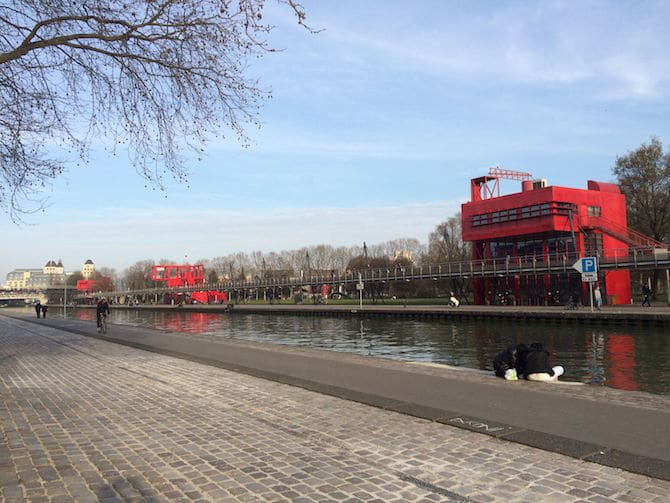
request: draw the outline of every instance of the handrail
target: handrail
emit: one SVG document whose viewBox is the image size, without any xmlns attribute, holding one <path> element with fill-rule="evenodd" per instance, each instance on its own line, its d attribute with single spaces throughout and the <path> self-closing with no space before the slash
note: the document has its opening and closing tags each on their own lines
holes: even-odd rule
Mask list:
<svg viewBox="0 0 670 503">
<path fill-rule="evenodd" d="M 582 227 L 588 228 L 590 227 L 595 228 L 631 245 L 640 246 L 651 246 L 659 248 L 668 248 L 668 245 L 660 242 L 655 239 L 640 232 L 607 219 L 603 217 L 589 216 L 587 220 L 587 225 L 582 225 Z"/>
</svg>

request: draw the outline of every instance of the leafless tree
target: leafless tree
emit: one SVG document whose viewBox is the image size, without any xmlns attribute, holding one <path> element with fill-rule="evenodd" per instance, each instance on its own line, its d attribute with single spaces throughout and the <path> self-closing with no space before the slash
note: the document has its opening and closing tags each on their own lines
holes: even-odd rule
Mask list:
<svg viewBox="0 0 670 503">
<path fill-rule="evenodd" d="M 648 144 L 643 144 L 636 149 L 623 156 L 617 156 L 613 172 L 616 176 L 620 187 L 626 198 L 628 226 L 661 242 L 668 243 L 670 239 L 670 152 L 664 153 L 661 140 L 653 136 Z M 658 291 L 661 270 L 654 270 L 651 274 L 652 289 L 654 297 Z M 647 280 L 636 270 L 633 274 L 636 284 L 644 284 Z"/>
<path fill-rule="evenodd" d="M 665 242 L 670 241 L 670 151 L 664 153 L 661 140 L 654 136 L 648 144 L 643 144 L 636 149 L 623 156 L 617 156 L 615 165 L 612 171 L 616 176 L 621 189 L 626 197 L 628 225 L 641 232 L 652 237 L 658 241 Z"/>
<path fill-rule="evenodd" d="M 426 254 L 422 259 L 423 264 L 438 264 L 463 262 L 470 259 L 470 244 L 462 241 L 461 224 L 461 215 L 459 211 L 456 215 L 437 225 L 434 231 L 429 234 L 428 250 Z M 446 289 L 446 291 L 454 291 L 460 297 L 468 295 L 471 290 L 470 282 L 459 277 L 455 277 L 448 280 L 440 281 L 436 287 L 441 287 Z"/>
<path fill-rule="evenodd" d="M 162 190 L 166 174 L 184 182 L 188 174 L 180 153 L 185 147 L 200 152 L 207 140 L 231 130 L 243 144 L 247 142 L 246 128 L 257 121 L 258 104 L 269 94 L 247 75 L 247 60 L 271 50 L 264 38 L 272 28 L 263 19 L 265 0 L 85 0 L 78 2 L 59 0 L 7 0 L 0 3 L 0 206 L 15 222 L 28 212 L 44 208 L 43 189 L 64 171 L 66 164 L 74 159 L 86 161 L 92 143 L 100 141 L 114 154 L 119 147 L 128 148 L 135 168 L 150 183 Z M 302 25 L 305 18 L 304 9 L 292 0 L 275 0 L 288 8 Z"/>
<path fill-rule="evenodd" d="M 462 240 L 461 227 L 461 214 L 459 213 L 436 226 L 435 230 L 429 234 L 428 251 L 424 261 L 431 263 L 457 262 L 469 260 L 470 256 L 470 252 L 469 245 Z"/>
<path fill-rule="evenodd" d="M 154 260 L 148 259 L 146 260 L 139 261 L 127 268 L 124 272 L 124 284 L 127 289 L 135 290 L 153 287 L 154 283 L 150 278 L 152 268 L 155 264 Z"/>
<path fill-rule="evenodd" d="M 386 255 L 395 259 L 401 257 L 406 257 L 415 262 L 421 255 L 425 254 L 425 245 L 421 243 L 418 239 L 412 238 L 397 238 L 378 245 L 372 248 L 373 252 L 377 255 Z"/>
</svg>

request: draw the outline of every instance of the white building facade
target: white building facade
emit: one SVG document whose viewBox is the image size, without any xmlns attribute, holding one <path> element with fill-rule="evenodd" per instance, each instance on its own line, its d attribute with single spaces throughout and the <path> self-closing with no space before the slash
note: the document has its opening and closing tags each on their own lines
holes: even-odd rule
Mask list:
<svg viewBox="0 0 670 503">
<path fill-rule="evenodd" d="M 61 260 L 57 262 L 53 260 L 49 260 L 43 268 L 26 268 L 16 269 L 7 274 L 4 289 L 9 290 L 36 290 L 43 289 L 48 287 L 62 284 L 65 276 L 64 267 Z"/>
</svg>

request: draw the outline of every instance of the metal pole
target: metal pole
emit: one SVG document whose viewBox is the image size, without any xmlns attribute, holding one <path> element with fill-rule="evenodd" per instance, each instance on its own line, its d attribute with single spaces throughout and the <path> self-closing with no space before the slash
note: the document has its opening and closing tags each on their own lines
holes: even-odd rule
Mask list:
<svg viewBox="0 0 670 503">
<path fill-rule="evenodd" d="M 363 304 L 362 306 L 362 295 L 363 291 L 362 284 L 363 286 L 362 280 L 362 276 L 360 272 L 358 273 L 359 279 L 359 283 L 358 287 L 359 291 L 359 306 L 362 311 Z"/>
<path fill-rule="evenodd" d="M 591 281 L 589 281 L 589 288 L 590 304 L 590 308 L 591 312 L 594 312 L 593 295 L 593 282 Z"/>
<path fill-rule="evenodd" d="M 666 283 L 667 301 L 667 305 L 670 306 L 670 269 L 666 269 Z"/>
<path fill-rule="evenodd" d="M 67 317 L 67 310 L 66 312 L 67 306 L 67 276 L 65 276 L 64 289 L 64 297 L 63 316 L 65 320 Z"/>
</svg>

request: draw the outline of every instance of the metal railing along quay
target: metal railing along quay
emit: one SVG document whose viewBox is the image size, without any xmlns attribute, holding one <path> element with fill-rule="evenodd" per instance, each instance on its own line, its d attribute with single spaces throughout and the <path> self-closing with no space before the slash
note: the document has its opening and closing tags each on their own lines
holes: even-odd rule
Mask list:
<svg viewBox="0 0 670 503">
<path fill-rule="evenodd" d="M 494 277 L 539 275 L 560 273 L 569 274 L 579 274 L 572 266 L 580 258 L 573 255 L 543 255 L 545 256 L 502 258 L 464 261 L 420 266 L 398 266 L 390 268 L 365 268 L 348 271 L 333 271 L 327 274 L 304 274 L 298 277 L 272 277 L 271 272 L 265 277 L 259 277 L 248 281 L 230 280 L 213 284 L 165 288 L 166 287 L 100 292 L 95 294 L 106 296 L 160 295 L 196 292 L 204 289 L 226 291 L 244 291 L 270 289 L 298 289 L 308 286 L 317 286 L 327 284 L 333 286 L 354 286 L 360 283 L 367 284 L 380 284 L 403 281 L 434 280 L 457 278 L 461 279 Z M 638 270 L 670 270 L 670 255 L 667 248 L 640 247 L 628 249 L 620 254 L 615 253 L 610 257 L 598 257 L 598 269 L 605 271 L 621 269 Z M 72 297 L 85 297 L 82 293 Z"/>
</svg>

